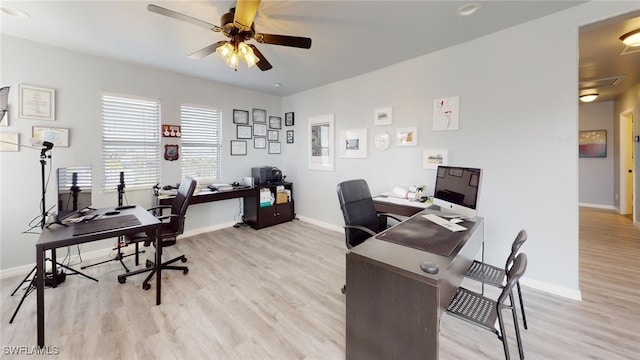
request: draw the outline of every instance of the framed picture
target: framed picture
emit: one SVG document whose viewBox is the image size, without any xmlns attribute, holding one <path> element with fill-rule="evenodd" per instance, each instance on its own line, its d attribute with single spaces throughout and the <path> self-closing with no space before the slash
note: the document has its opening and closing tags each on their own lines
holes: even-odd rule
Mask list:
<svg viewBox="0 0 640 360">
<path fill-rule="evenodd" d="M 8 117 L 9 119 L 8 112 L 9 111 L 4 110 L 0 110 L 0 125 L 1 127 L 5 127 L 9 126 Z"/>
<path fill-rule="evenodd" d="M 287 130 L 286 133 L 286 140 L 287 144 L 293 144 L 294 142 L 294 131 L 292 130 Z"/>
<path fill-rule="evenodd" d="M 457 177 L 462 177 L 463 175 L 464 170 L 459 168 L 449 168 L 449 172 L 448 170 L 449 175 Z"/>
<path fill-rule="evenodd" d="M 55 119 L 55 90 L 53 89 L 19 84 L 19 118 L 54 121 Z"/>
<path fill-rule="evenodd" d="M 266 147 L 266 138 L 264 137 L 254 137 L 254 148 L 257 149 L 265 149 Z"/>
<path fill-rule="evenodd" d="M 253 135 L 256 136 L 267 136 L 267 125 L 265 124 L 253 124 Z"/>
<path fill-rule="evenodd" d="M 231 140 L 231 155 L 247 155 L 247 142 L 243 140 Z"/>
<path fill-rule="evenodd" d="M 448 165 L 448 150 L 423 150 L 423 169 L 429 169 L 433 170 L 437 169 L 439 165 Z"/>
<path fill-rule="evenodd" d="M 279 142 L 269 142 L 268 145 L 268 153 L 271 154 L 280 154 L 281 152 L 281 143 Z"/>
<path fill-rule="evenodd" d="M 479 175 L 475 173 L 471 174 L 469 185 L 474 187 L 478 187 L 479 181 Z"/>
<path fill-rule="evenodd" d="M 334 145 L 334 114 L 328 114 L 310 117 L 308 121 L 308 132 L 309 136 L 308 155 L 308 166 L 310 170 L 334 171 L 334 154 L 335 150 Z"/>
<path fill-rule="evenodd" d="M 294 124 L 294 112 L 289 112 L 285 113 L 285 126 L 293 126 Z"/>
<path fill-rule="evenodd" d="M 407 128 L 400 128 L 396 129 L 396 146 L 417 146 L 417 127 L 411 127 Z"/>
<path fill-rule="evenodd" d="M 339 149 L 341 158 L 367 158 L 367 128 L 361 128 L 363 129 L 345 130 L 340 132 Z"/>
<path fill-rule="evenodd" d="M 376 109 L 374 111 L 374 126 L 389 125 L 393 124 L 392 123 L 392 107 L 386 107 L 382 108 Z"/>
<path fill-rule="evenodd" d="M 269 128 L 272 129 L 281 129 L 281 117 L 271 116 L 269 116 Z"/>
<path fill-rule="evenodd" d="M 266 123 L 267 112 L 263 109 L 258 109 L 254 108 L 253 110 L 252 108 L 252 114 L 253 122 L 256 123 Z"/>
<path fill-rule="evenodd" d="M 236 126 L 237 130 L 237 139 L 251 139 L 252 137 L 252 126 L 248 125 L 238 125 Z"/>
<path fill-rule="evenodd" d="M 245 125 L 249 124 L 249 112 L 245 110 L 241 110 L 235 109 L 233 111 L 233 123 L 236 124 L 240 124 Z"/>
<path fill-rule="evenodd" d="M 0 133 L 0 152 L 15 152 L 19 151 L 19 133 Z"/>
<path fill-rule="evenodd" d="M 278 141 L 279 133 L 277 130 L 268 130 L 267 139 L 269 141 Z"/>
<path fill-rule="evenodd" d="M 39 140 L 46 141 L 53 143 L 57 147 L 69 147 L 69 129 L 67 128 L 46 127 L 38 126 L 32 126 L 32 137 Z"/>
<path fill-rule="evenodd" d="M 579 158 L 607 158 L 607 134 L 606 130 L 590 130 L 588 131 L 579 131 Z"/>
<path fill-rule="evenodd" d="M 448 98 L 434 99 L 433 118 L 433 131 L 443 131 L 458 130 L 459 126 L 459 97 L 452 97 Z"/>
</svg>

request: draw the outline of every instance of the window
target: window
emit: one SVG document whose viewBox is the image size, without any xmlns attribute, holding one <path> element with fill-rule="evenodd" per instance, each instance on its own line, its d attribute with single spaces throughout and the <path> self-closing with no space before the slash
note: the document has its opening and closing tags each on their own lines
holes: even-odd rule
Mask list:
<svg viewBox="0 0 640 360">
<path fill-rule="evenodd" d="M 136 98 L 113 95 L 103 94 L 102 99 L 102 168 L 103 172 L 102 183 L 103 190 L 116 189 L 120 181 L 120 172 L 124 172 L 126 188 L 150 188 L 159 182 L 160 176 L 160 104 L 158 100 Z"/>
<path fill-rule="evenodd" d="M 217 109 L 194 105 L 187 105 L 183 104 L 181 107 L 181 131 L 182 149 L 181 153 L 182 177 L 189 176 L 199 181 L 207 180 L 211 181 L 220 179 L 222 144 L 222 111 Z"/>
</svg>

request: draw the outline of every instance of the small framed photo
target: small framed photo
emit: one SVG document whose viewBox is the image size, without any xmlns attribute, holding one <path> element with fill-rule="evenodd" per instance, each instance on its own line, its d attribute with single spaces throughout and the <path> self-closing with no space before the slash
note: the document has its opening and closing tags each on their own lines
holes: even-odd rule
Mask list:
<svg viewBox="0 0 640 360">
<path fill-rule="evenodd" d="M 252 110 L 252 114 L 253 122 L 256 123 L 266 123 L 267 112 L 263 109 L 259 109 L 253 108 Z"/>
<path fill-rule="evenodd" d="M 253 135 L 256 136 L 267 136 L 267 125 L 265 124 L 253 124 Z"/>
<path fill-rule="evenodd" d="M 279 142 L 269 142 L 268 145 L 268 153 L 271 154 L 280 154 L 281 152 L 281 143 Z"/>
<path fill-rule="evenodd" d="M 19 151 L 19 133 L 0 133 L 0 152 L 15 152 Z"/>
<path fill-rule="evenodd" d="M 410 127 L 408 128 L 400 128 L 396 129 L 396 146 L 417 146 L 417 138 L 418 136 L 417 131 L 417 127 Z"/>
<path fill-rule="evenodd" d="M 247 155 L 247 142 L 243 140 L 231 140 L 231 155 Z"/>
<path fill-rule="evenodd" d="M 19 118 L 54 121 L 55 119 L 55 90 L 53 89 L 19 84 Z"/>
<path fill-rule="evenodd" d="M 272 129 L 281 129 L 281 117 L 271 116 L 269 116 L 269 128 Z"/>
<path fill-rule="evenodd" d="M 240 124 L 245 125 L 249 124 L 249 112 L 245 110 L 233 109 L 233 123 L 236 124 Z"/>
<path fill-rule="evenodd" d="M 287 144 L 293 144 L 294 142 L 294 130 L 287 130 L 286 133 L 286 140 Z"/>
<path fill-rule="evenodd" d="M 266 137 L 254 137 L 254 148 L 257 149 L 265 149 L 266 147 Z"/>
<path fill-rule="evenodd" d="M 289 112 L 285 113 L 285 126 L 293 126 L 294 124 L 294 112 Z"/>
<path fill-rule="evenodd" d="M 439 165 L 447 166 L 448 162 L 448 150 L 423 150 L 423 169 L 429 169 L 433 170 L 437 169 Z"/>
<path fill-rule="evenodd" d="M 237 130 L 237 139 L 251 139 L 252 137 L 252 126 L 248 125 L 238 125 L 236 126 Z"/>
<path fill-rule="evenodd" d="M 374 126 L 389 125 L 393 124 L 392 123 L 392 107 L 386 107 L 382 108 L 379 108 L 374 110 Z"/>
<path fill-rule="evenodd" d="M 69 129 L 67 128 L 46 127 L 38 126 L 32 126 L 32 137 L 39 140 L 46 141 L 53 143 L 57 147 L 69 147 Z"/>
<path fill-rule="evenodd" d="M 345 158 L 367 158 L 367 131 L 366 127 L 361 129 L 345 130 L 340 132 L 340 143 L 339 147 L 340 157 Z"/>
<path fill-rule="evenodd" d="M 267 140 L 270 141 L 278 141 L 279 133 L 277 130 L 268 130 Z"/>
</svg>

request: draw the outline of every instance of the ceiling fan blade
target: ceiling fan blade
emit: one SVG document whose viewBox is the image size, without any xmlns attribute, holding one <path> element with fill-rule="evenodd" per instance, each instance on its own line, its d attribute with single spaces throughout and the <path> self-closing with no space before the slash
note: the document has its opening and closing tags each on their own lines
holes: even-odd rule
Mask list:
<svg viewBox="0 0 640 360">
<path fill-rule="evenodd" d="M 302 37 L 268 34 L 255 34 L 254 38 L 257 42 L 261 43 L 279 45 L 293 47 L 309 49 L 311 46 L 312 41 L 310 38 Z"/>
<path fill-rule="evenodd" d="M 214 31 L 219 32 L 223 30 L 222 28 L 216 25 L 194 18 L 190 16 L 179 13 L 150 3 L 147 7 L 148 11 L 169 17 L 186 22 Z"/>
<path fill-rule="evenodd" d="M 271 69 L 272 65 L 268 62 L 264 56 L 254 45 L 250 44 L 247 45 L 253 50 L 255 56 L 259 58 L 260 59 L 256 64 L 261 71 L 265 71 Z"/>
<path fill-rule="evenodd" d="M 234 19 L 234 24 L 239 30 L 244 31 L 250 31 L 260 3 L 260 0 L 238 0 L 236 4 Z"/>
<path fill-rule="evenodd" d="M 199 50 L 189 55 L 188 57 L 192 59 L 201 59 L 215 52 L 216 52 L 217 48 L 225 44 L 228 41 L 220 41 L 218 42 L 213 44 Z"/>
</svg>

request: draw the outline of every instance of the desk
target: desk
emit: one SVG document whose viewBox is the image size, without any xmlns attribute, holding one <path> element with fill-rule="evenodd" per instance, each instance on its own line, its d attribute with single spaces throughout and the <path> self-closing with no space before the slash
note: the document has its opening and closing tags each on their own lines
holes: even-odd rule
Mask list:
<svg viewBox="0 0 640 360">
<path fill-rule="evenodd" d="M 482 218 L 477 218 L 475 222 L 466 221 L 462 223 L 468 230 L 459 233 L 459 242 L 447 257 L 374 237 L 353 248 L 346 256 L 346 359 L 438 359 L 440 318 L 462 281 L 464 274 L 476 255 L 484 239 L 484 223 Z M 433 234 L 445 229 L 426 220 L 423 231 L 415 232 L 414 236 L 430 236 L 429 241 L 435 240 Z M 419 269 L 422 261 L 436 262 L 440 271 L 436 274 L 428 274 Z M 433 211 L 427 209 L 381 234 L 397 229 L 416 229 L 408 224 L 411 219 Z"/>
<path fill-rule="evenodd" d="M 379 212 L 394 214 L 405 216 L 412 216 L 430 206 L 430 204 L 404 199 L 389 197 L 385 197 L 377 196 L 372 198 L 376 211 Z"/>
<path fill-rule="evenodd" d="M 162 250 L 160 234 L 160 221 L 154 216 L 141 207 L 137 207 L 120 211 L 120 215 L 134 214 L 141 224 L 132 226 L 74 236 L 74 225 L 66 226 L 54 225 L 50 228 L 44 228 L 36 244 L 36 279 L 35 277 L 37 296 L 37 343 L 39 347 L 43 347 L 45 343 L 45 315 L 44 296 L 45 262 L 45 251 L 50 250 L 55 251 L 56 248 L 80 244 L 144 231 L 157 229 L 156 244 L 156 304 L 160 306 L 161 300 L 161 268 Z M 113 208 L 97 209 L 94 213 L 101 214 L 113 210 Z"/>
<path fill-rule="evenodd" d="M 255 196 L 257 187 L 251 187 L 249 188 L 236 188 L 228 190 L 211 191 L 210 189 L 206 188 L 191 197 L 189 204 L 195 204 L 231 199 Z M 159 205 L 171 205 L 173 200 L 174 196 L 170 196 L 166 197 L 159 198 Z"/>
</svg>

